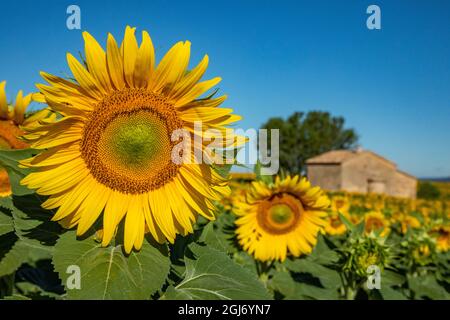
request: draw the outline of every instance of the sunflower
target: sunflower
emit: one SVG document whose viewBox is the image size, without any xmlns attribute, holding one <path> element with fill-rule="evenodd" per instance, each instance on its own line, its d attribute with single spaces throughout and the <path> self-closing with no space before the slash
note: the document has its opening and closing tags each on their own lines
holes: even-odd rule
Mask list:
<svg viewBox="0 0 450 320">
<path fill-rule="evenodd" d="M 333 196 L 331 200 L 331 209 L 333 212 L 348 213 L 350 208 L 350 203 L 349 199 L 345 196 L 343 196 L 337 195 L 339 196 Z"/>
<path fill-rule="evenodd" d="M 413 250 L 412 254 L 414 259 L 419 262 L 419 261 L 424 262 L 425 259 L 430 256 L 430 248 L 428 244 L 422 244 Z"/>
<path fill-rule="evenodd" d="M 339 213 L 333 212 L 331 212 L 328 217 L 327 223 L 325 226 L 325 233 L 329 235 L 339 235 L 344 234 L 347 230 L 347 228 L 340 218 Z M 342 213 L 349 221 L 351 216 L 347 213 Z"/>
<path fill-rule="evenodd" d="M 416 229 L 420 227 L 421 225 L 420 221 L 415 217 L 410 215 L 404 214 L 403 214 L 399 217 L 398 221 L 399 219 L 401 226 L 401 232 L 404 234 L 406 234 L 409 228 L 410 229 Z"/>
<path fill-rule="evenodd" d="M 237 226 L 236 232 L 238 240 L 242 247 L 260 261 L 277 260 L 284 261 L 288 252 L 294 256 L 310 253 L 317 242 L 317 234 L 326 224 L 326 211 L 330 204 L 329 200 L 319 187 L 314 187 L 304 178 L 293 176 L 282 180 L 277 176 L 275 182 L 269 185 L 261 181 L 252 182 L 252 187 L 244 200 L 237 206 L 236 211 L 238 218 L 235 222 Z"/>
<path fill-rule="evenodd" d="M 390 224 L 389 222 L 380 211 L 371 211 L 367 213 L 366 213 L 364 217 L 365 225 L 365 229 L 366 233 L 371 233 L 372 231 L 376 232 L 380 232 L 380 236 L 383 237 L 387 236 L 390 231 Z"/>
<path fill-rule="evenodd" d="M 107 246 L 113 238 L 120 223 L 124 221 L 124 251 L 129 253 L 142 247 L 145 232 L 149 231 L 156 241 L 173 243 L 177 233 L 184 235 L 193 232 L 193 224 L 199 214 L 210 220 L 215 219 L 213 203 L 230 192 L 227 182 L 211 165 L 204 162 L 173 161 L 172 150 L 176 152 L 179 141 L 173 141 L 173 133 L 182 130 L 191 138 L 204 136 L 210 128 L 225 134 L 224 147 L 235 147 L 236 137 L 227 125 L 241 119 L 228 109 L 218 107 L 227 97 L 201 97 L 221 81 L 219 77 L 199 82 L 208 67 L 208 55 L 204 57 L 196 67 L 188 70 L 191 43 L 187 41 L 175 44 L 156 66 L 153 43 L 148 33 L 142 31 L 142 43 L 138 45 L 134 28 L 126 27 L 123 41 L 120 47 L 110 33 L 107 39 L 106 52 L 89 33 L 84 32 L 86 66 L 68 53 L 67 60 L 75 82 L 42 72 L 41 75 L 50 85 L 37 85 L 50 109 L 61 115 L 58 121 L 29 130 L 30 134 L 41 134 L 37 137 L 31 137 L 33 148 L 43 150 L 40 154 L 21 163 L 37 170 L 22 180 L 22 184 L 37 190 L 38 194 L 50 196 L 42 205 L 46 209 L 58 209 L 52 219 L 68 228 L 77 227 L 77 235 L 84 235 L 97 220 L 103 224 L 102 245 Z M 194 143 L 193 150 L 203 152 L 206 147 L 205 140 L 200 143 Z M 201 122 L 201 132 L 194 124 Z"/>
<path fill-rule="evenodd" d="M 443 252 L 447 252 L 450 248 L 450 226 L 449 226 L 441 225 L 443 226 L 435 227 L 431 232 L 431 233 L 436 239 L 436 246 L 439 251 Z"/>
<path fill-rule="evenodd" d="M 28 144 L 20 138 L 24 133 L 22 127 L 32 128 L 39 121 L 45 118 L 49 115 L 49 111 L 45 110 L 39 111 L 29 116 L 26 115 L 26 110 L 31 102 L 32 100 L 32 93 L 24 96 L 22 90 L 19 91 L 16 97 L 15 103 L 11 105 L 8 103 L 5 90 L 6 85 L 6 81 L 0 82 L 0 149 L 24 149 L 28 147 Z M 11 188 L 8 175 L 5 169 L 0 169 L 0 197 L 10 196 L 11 192 Z"/>
</svg>

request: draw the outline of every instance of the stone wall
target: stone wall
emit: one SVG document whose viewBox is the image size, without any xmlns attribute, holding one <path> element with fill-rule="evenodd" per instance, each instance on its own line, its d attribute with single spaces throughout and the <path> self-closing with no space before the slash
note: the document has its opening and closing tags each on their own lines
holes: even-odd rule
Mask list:
<svg viewBox="0 0 450 320">
<path fill-rule="evenodd" d="M 341 166 L 338 164 L 309 164 L 307 167 L 307 176 L 309 180 L 313 186 L 319 186 L 326 190 L 333 191 L 337 191 L 342 189 L 341 180 Z"/>
<path fill-rule="evenodd" d="M 383 192 L 383 188 L 387 192 L 389 188 L 388 183 L 391 176 L 395 174 L 396 170 L 395 166 L 369 154 L 363 154 L 355 158 L 345 162 L 342 166 L 342 188 L 347 191 L 354 192 L 366 193 L 370 191 L 379 192 Z"/>
<path fill-rule="evenodd" d="M 317 185 L 326 190 L 332 191 L 343 190 L 350 192 L 366 193 L 368 192 L 381 193 L 393 196 L 415 198 L 417 189 L 417 179 L 408 175 L 398 171 L 395 164 L 375 155 L 371 153 L 365 153 L 357 156 L 340 164 L 307 164 L 307 174 L 309 179 L 313 185 Z"/>
<path fill-rule="evenodd" d="M 390 181 L 388 193 L 394 196 L 401 197 L 416 198 L 417 188 L 417 179 L 401 173 L 397 171 Z"/>
</svg>

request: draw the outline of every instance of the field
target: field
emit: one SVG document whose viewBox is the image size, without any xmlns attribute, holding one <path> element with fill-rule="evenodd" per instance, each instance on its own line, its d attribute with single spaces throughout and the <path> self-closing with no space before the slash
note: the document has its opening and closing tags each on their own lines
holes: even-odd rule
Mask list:
<svg viewBox="0 0 450 320">
<path fill-rule="evenodd" d="M 254 175 L 236 174 L 230 181 L 232 193 L 216 202 L 216 220 L 212 222 L 200 217 L 194 227 L 194 235 L 180 236 L 169 246 L 156 244 L 148 236 L 140 251 L 134 251 L 129 255 L 123 250 L 119 228 L 115 242 L 105 247 L 100 246 L 103 229 L 96 224 L 85 237 L 77 237 L 74 230 L 65 231 L 59 224 L 48 220 L 50 212 L 41 208 L 42 198 L 18 185 L 19 179 L 14 178 L 13 163 L 7 163 L 4 151 L 0 156 L 11 177 L 13 196 L 0 199 L 0 226 L 2 245 L 0 252 L 0 296 L 7 299 L 236 299 L 449 299 L 450 200 L 429 201 L 393 198 L 380 195 L 368 195 L 341 193 L 322 194 L 317 188 L 309 189 L 309 197 L 317 192 L 324 201 L 329 198 L 323 218 L 325 222 L 316 236 L 303 243 L 298 252 L 288 243 L 288 250 L 282 246 L 284 235 L 280 234 L 263 247 L 256 247 L 242 237 L 242 207 L 251 206 L 251 191 L 255 186 Z M 289 181 L 277 178 L 274 182 L 270 177 L 259 177 L 258 183 L 268 186 Z M 26 151 L 6 152 L 9 157 L 23 157 Z M 295 237 L 300 239 L 309 233 L 307 228 Z M 309 188 L 306 180 L 292 180 Z M 277 256 L 277 250 L 283 254 Z"/>
</svg>

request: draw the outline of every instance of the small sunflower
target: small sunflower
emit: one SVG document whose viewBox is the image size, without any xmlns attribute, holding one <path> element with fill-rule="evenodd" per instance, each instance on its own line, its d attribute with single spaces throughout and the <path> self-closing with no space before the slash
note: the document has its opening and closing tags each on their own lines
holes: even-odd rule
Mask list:
<svg viewBox="0 0 450 320">
<path fill-rule="evenodd" d="M 331 199 L 331 209 L 333 212 L 348 213 L 350 208 L 350 203 L 349 199 L 345 196 L 337 195 L 338 196 L 333 196 Z"/>
<path fill-rule="evenodd" d="M 412 253 L 413 257 L 416 261 L 423 261 L 430 256 L 430 248 L 428 244 L 422 244 L 418 246 L 418 247 L 414 249 Z"/>
<path fill-rule="evenodd" d="M 328 217 L 327 223 L 325 226 L 325 233 L 332 236 L 335 235 L 339 235 L 344 234 L 347 230 L 347 228 L 340 218 L 339 214 L 335 212 L 331 212 L 329 216 Z M 346 213 L 341 213 L 349 220 L 350 220 L 350 216 Z"/>
<path fill-rule="evenodd" d="M 387 236 L 390 231 L 390 224 L 389 222 L 380 211 L 371 211 L 367 213 L 366 213 L 364 217 L 365 225 L 365 229 L 366 233 L 371 233 L 372 231 L 376 232 L 380 232 L 380 236 L 383 237 Z"/>
<path fill-rule="evenodd" d="M 22 90 L 19 91 L 14 104 L 9 104 L 6 95 L 5 86 L 6 88 L 6 81 L 0 82 L 0 149 L 24 149 L 28 147 L 28 143 L 19 138 L 24 134 L 22 127 L 31 128 L 37 124 L 37 122 L 46 118 L 49 114 L 49 110 L 41 110 L 27 117 L 26 111 L 32 100 L 32 93 L 24 96 Z M 0 169 L 0 197 L 10 196 L 11 192 L 11 188 L 8 175 L 5 169 Z"/>
<path fill-rule="evenodd" d="M 277 176 L 274 183 L 269 185 L 261 181 L 252 182 L 252 188 L 248 193 L 245 201 L 238 204 L 236 211 L 238 218 L 235 222 L 237 226 L 236 232 L 238 240 L 242 247 L 260 261 L 277 260 L 284 260 L 289 252 L 294 256 L 311 253 L 317 241 L 317 234 L 326 224 L 327 210 L 330 204 L 329 200 L 319 187 L 314 187 L 304 178 L 293 176 L 282 180 Z"/>
<path fill-rule="evenodd" d="M 33 148 L 43 150 L 39 155 L 23 161 L 22 165 L 33 167 L 35 171 L 22 180 L 23 184 L 36 190 L 38 194 L 50 196 L 42 205 L 46 209 L 58 209 L 52 219 L 69 228 L 77 226 L 77 235 L 83 235 L 99 218 L 103 220 L 102 246 L 108 246 L 115 234 L 119 223 L 124 219 L 124 248 L 127 253 L 141 248 L 145 232 L 149 231 L 158 242 L 173 242 L 177 234 L 185 235 L 193 231 L 193 224 L 199 214 L 210 220 L 214 219 L 213 203 L 229 192 L 227 181 L 210 165 L 196 162 L 191 164 L 173 162 L 172 153 L 180 141 L 171 141 L 172 134 L 179 129 L 189 133 L 192 142 L 198 136 L 203 137 L 206 130 L 213 129 L 225 134 L 224 148 L 235 147 L 236 137 L 227 125 L 241 119 L 232 113 L 232 109 L 218 108 L 227 97 L 200 97 L 222 80 L 218 78 L 200 82 L 208 64 L 208 56 L 204 57 L 197 66 L 188 70 L 191 42 L 179 42 L 173 46 L 156 67 L 153 43 L 147 32 L 142 32 L 142 43 L 138 45 L 134 28 L 126 27 L 123 43 L 119 46 L 113 36 L 109 33 L 105 52 L 97 41 L 88 33 L 84 31 L 86 67 L 70 54 L 66 57 L 75 81 L 68 80 L 42 72 L 42 76 L 50 85 L 37 85 L 50 109 L 62 115 L 58 121 L 29 130 L 30 134 L 40 133 L 38 137 L 31 137 Z M 193 149 L 202 153 L 206 143 L 194 143 Z M 202 131 L 196 130 L 194 123 L 202 121 Z"/>
<path fill-rule="evenodd" d="M 436 246 L 439 251 L 443 252 L 447 252 L 450 248 L 450 226 L 443 225 L 433 229 L 431 232 L 432 236 L 434 236 L 436 240 Z"/>
<path fill-rule="evenodd" d="M 401 232 L 404 234 L 406 234 L 409 228 L 410 229 L 416 229 L 420 227 L 421 225 L 420 221 L 415 217 L 410 215 L 404 214 L 398 219 L 400 221 L 401 227 Z"/>
</svg>

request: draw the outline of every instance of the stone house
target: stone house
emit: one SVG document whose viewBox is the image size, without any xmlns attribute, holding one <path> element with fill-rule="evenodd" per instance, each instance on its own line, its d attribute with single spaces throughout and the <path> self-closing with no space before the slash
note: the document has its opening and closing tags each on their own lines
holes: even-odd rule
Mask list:
<svg viewBox="0 0 450 320">
<path fill-rule="evenodd" d="M 396 164 L 370 151 L 364 150 L 336 150 L 321 154 L 306 161 L 307 169 L 307 176 L 313 185 L 317 185 L 326 190 L 331 191 L 335 191 L 342 190 L 350 192 L 367 193 L 382 193 L 388 195 L 400 197 L 415 198 L 417 189 L 417 178 L 398 170 Z"/>
</svg>

